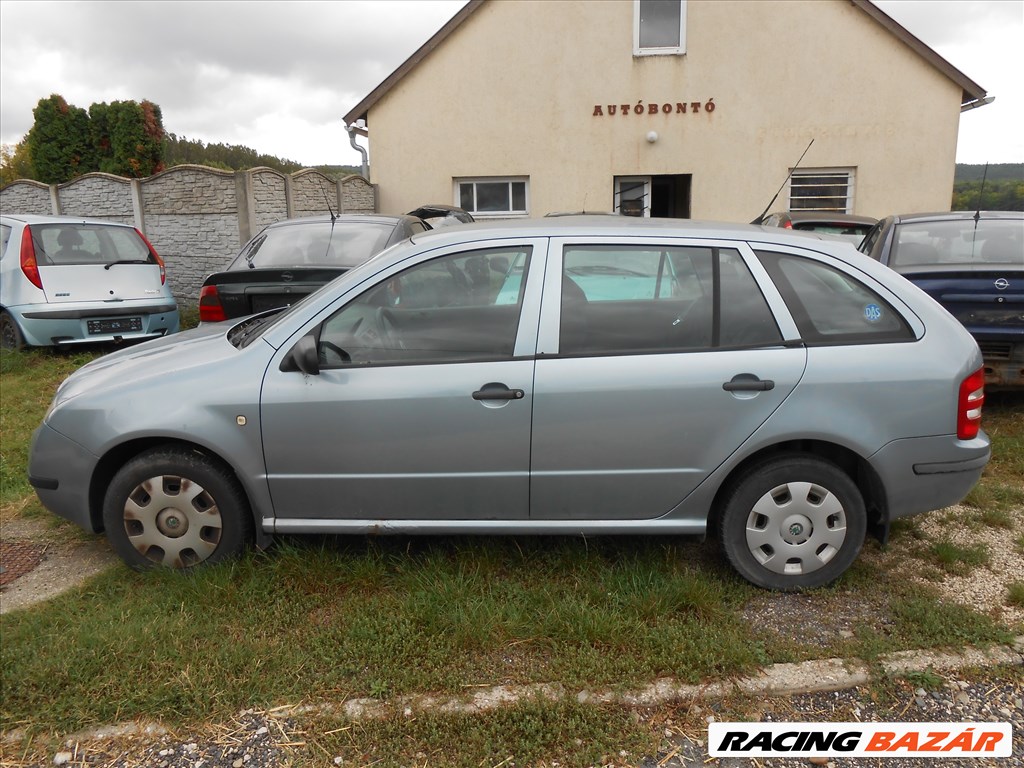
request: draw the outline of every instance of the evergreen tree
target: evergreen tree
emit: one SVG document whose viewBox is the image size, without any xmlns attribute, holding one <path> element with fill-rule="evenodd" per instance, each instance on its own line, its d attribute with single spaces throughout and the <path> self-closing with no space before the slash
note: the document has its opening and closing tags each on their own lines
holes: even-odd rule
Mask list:
<svg viewBox="0 0 1024 768">
<path fill-rule="evenodd" d="M 41 99 L 33 111 L 34 123 L 26 138 L 28 153 L 31 158 L 34 178 L 45 183 L 63 183 L 77 176 L 95 169 L 96 160 L 91 141 L 89 117 L 86 110 L 69 105 L 60 95 L 54 94 L 47 98 Z"/>
</svg>

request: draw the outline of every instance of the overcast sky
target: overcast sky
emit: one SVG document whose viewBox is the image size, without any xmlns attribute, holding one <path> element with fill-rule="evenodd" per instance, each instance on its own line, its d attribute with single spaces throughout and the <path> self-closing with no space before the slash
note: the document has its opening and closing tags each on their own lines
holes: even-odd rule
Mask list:
<svg viewBox="0 0 1024 768">
<path fill-rule="evenodd" d="M 350 146 L 341 118 L 461 8 L 465 0 L 337 0 L 329 2 L 63 2 L 0 0 L 0 142 L 13 145 L 32 126 L 32 110 L 39 100 L 57 92 L 73 105 L 87 109 L 94 102 L 149 99 L 161 106 L 165 130 L 192 139 L 241 145 L 307 165 L 359 163 L 359 156 Z M 1024 0 L 879 0 L 876 4 L 996 98 L 994 104 L 962 114 L 957 158 L 960 163 L 1024 162 Z"/>
</svg>

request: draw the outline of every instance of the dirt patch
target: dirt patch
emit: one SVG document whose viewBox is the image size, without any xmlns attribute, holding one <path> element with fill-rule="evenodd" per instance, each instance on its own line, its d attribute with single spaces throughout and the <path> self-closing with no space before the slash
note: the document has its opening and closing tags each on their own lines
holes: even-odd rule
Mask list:
<svg viewBox="0 0 1024 768">
<path fill-rule="evenodd" d="M 0 614 L 27 607 L 52 598 L 76 586 L 112 566 L 119 561 L 103 537 L 94 537 L 83 541 L 76 532 L 63 526 L 55 528 L 50 520 L 33 518 L 17 518 L 4 521 L 0 529 L 0 564 L 4 569 L 0 583 Z"/>
</svg>

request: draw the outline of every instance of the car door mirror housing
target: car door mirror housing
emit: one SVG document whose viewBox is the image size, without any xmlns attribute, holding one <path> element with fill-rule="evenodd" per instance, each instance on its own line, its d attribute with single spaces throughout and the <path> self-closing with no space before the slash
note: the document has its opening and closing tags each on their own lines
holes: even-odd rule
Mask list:
<svg viewBox="0 0 1024 768">
<path fill-rule="evenodd" d="M 299 339 L 281 362 L 280 370 L 285 372 L 292 371 L 300 371 L 307 375 L 320 375 L 319 356 L 316 339 L 313 334 L 308 334 Z"/>
</svg>

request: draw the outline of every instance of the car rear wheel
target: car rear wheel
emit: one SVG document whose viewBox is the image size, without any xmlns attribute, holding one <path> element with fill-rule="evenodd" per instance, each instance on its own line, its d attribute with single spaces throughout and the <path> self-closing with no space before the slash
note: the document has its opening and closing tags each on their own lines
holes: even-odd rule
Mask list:
<svg viewBox="0 0 1024 768">
<path fill-rule="evenodd" d="M 743 577 L 758 586 L 772 590 L 795 591 L 823 586 L 837 579 L 852 563 L 860 552 L 866 534 L 866 511 L 862 495 L 855 484 L 845 472 L 832 463 L 811 456 L 792 455 L 776 458 L 754 468 L 732 487 L 725 498 L 720 519 L 720 539 L 728 560 Z"/>
<path fill-rule="evenodd" d="M 158 448 L 139 455 L 124 465 L 113 478 L 105 497 L 103 515 L 107 535 L 114 549 L 132 568 L 139 569 L 160 566 L 176 569 L 186 569 L 205 563 L 215 563 L 234 557 L 241 553 L 251 537 L 252 519 L 245 493 L 232 473 L 218 462 L 198 452 L 182 448 Z"/>
<path fill-rule="evenodd" d="M 14 319 L 7 311 L 0 312 L 0 345 L 3 349 L 14 350 L 19 350 L 23 348 L 24 344 L 24 339 L 19 327 Z"/>
</svg>

